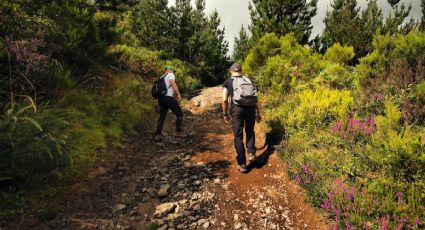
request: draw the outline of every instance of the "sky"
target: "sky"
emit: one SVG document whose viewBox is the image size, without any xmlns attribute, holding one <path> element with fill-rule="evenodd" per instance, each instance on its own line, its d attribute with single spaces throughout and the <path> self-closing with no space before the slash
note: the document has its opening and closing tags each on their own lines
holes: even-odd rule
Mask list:
<svg viewBox="0 0 425 230">
<path fill-rule="evenodd" d="M 249 0 L 206 0 L 206 13 L 210 14 L 216 9 L 221 19 L 221 24 L 225 29 L 225 38 L 229 43 L 229 54 L 232 54 L 233 51 L 234 39 L 238 34 L 242 25 L 247 28 L 250 22 L 249 9 L 248 11 Z M 326 12 L 330 7 L 331 0 L 318 0 L 318 6 L 317 15 L 312 18 L 313 29 L 312 32 L 312 37 L 314 37 L 322 32 L 324 28 L 323 18 L 325 18 Z M 411 16 L 409 16 L 419 20 L 422 17 L 420 0 L 401 0 L 399 4 L 403 3 L 407 5 L 412 4 Z M 378 0 L 378 4 L 386 15 L 391 12 L 391 7 L 386 0 Z M 358 0 L 358 6 L 364 9 L 367 5 L 367 0 Z M 174 0 L 170 0 L 170 3 L 173 4 Z"/>
</svg>

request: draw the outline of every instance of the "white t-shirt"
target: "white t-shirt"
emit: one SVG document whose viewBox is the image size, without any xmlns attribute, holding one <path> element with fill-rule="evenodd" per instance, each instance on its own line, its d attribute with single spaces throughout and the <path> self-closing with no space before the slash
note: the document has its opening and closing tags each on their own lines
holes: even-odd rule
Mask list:
<svg viewBox="0 0 425 230">
<path fill-rule="evenodd" d="M 171 86 L 170 84 L 170 80 L 175 80 L 175 76 L 174 73 L 168 73 L 164 78 L 167 89 L 167 92 L 165 96 L 169 96 L 173 97 L 174 95 L 174 90 Z"/>
</svg>

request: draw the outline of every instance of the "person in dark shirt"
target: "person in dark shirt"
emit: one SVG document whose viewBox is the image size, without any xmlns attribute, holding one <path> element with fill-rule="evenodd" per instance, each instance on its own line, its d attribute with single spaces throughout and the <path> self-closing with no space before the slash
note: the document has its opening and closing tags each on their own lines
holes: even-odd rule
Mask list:
<svg viewBox="0 0 425 230">
<path fill-rule="evenodd" d="M 248 172 L 246 165 L 245 147 L 243 141 L 243 131 L 245 127 L 246 138 L 249 160 L 253 161 L 255 158 L 256 149 L 255 144 L 255 133 L 254 131 L 255 121 L 259 122 L 261 121 L 260 108 L 258 101 L 254 106 L 241 106 L 234 103 L 232 99 L 234 94 L 233 85 L 234 78 L 241 77 L 243 76 L 240 64 L 234 63 L 230 69 L 231 78 L 229 78 L 224 82 L 223 87 L 222 109 L 224 120 L 227 123 L 231 122 L 234 135 L 234 144 L 236 151 L 236 159 L 238 164 L 238 168 L 241 172 L 246 173 Z M 230 117 L 228 112 L 229 102 L 230 97 Z"/>
</svg>

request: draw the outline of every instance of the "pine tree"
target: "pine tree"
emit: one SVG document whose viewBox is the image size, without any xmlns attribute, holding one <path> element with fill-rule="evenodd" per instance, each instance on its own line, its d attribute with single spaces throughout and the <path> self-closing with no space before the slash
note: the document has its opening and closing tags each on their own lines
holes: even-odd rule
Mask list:
<svg viewBox="0 0 425 230">
<path fill-rule="evenodd" d="M 293 32 L 295 36 L 300 42 L 304 44 L 308 43 L 311 33 L 312 27 L 311 22 L 311 18 L 316 15 L 317 9 L 317 0 L 312 0 L 308 2 L 305 0 L 253 0 L 251 5 L 250 1 L 249 9 L 251 18 L 251 24 L 250 28 L 254 40 L 257 40 L 265 34 L 274 32 L 279 36 Z"/>
<path fill-rule="evenodd" d="M 377 0 L 371 0 L 368 4 L 367 8 L 363 12 L 362 10 L 362 15 L 360 20 L 361 30 L 362 31 L 358 31 L 358 35 L 359 39 L 354 43 L 349 45 L 354 47 L 357 58 L 365 56 L 368 52 L 372 51 L 372 44 L 373 38 L 376 33 L 380 33 L 384 32 L 383 29 L 384 25 L 383 18 L 383 14 L 377 3 Z"/>
<path fill-rule="evenodd" d="M 400 7 L 397 5 L 392 5 L 394 10 L 394 13 L 392 13 L 386 18 L 385 23 L 383 30 L 384 33 L 388 33 L 392 35 L 398 33 L 406 34 L 412 30 L 413 30 L 416 25 L 415 21 L 412 18 L 409 22 L 405 23 L 404 24 L 405 19 L 409 16 L 412 6 L 411 7 L 410 3 L 407 9 L 403 2 Z"/>
<path fill-rule="evenodd" d="M 160 50 L 161 49 L 165 49 L 169 46 L 170 40 L 169 32 L 171 29 L 169 22 L 170 18 L 169 16 L 170 12 L 167 6 L 169 0 L 141 0 L 139 4 L 134 7 L 133 14 L 133 29 L 140 41 L 140 45 L 148 48 Z"/>
<path fill-rule="evenodd" d="M 175 6 L 171 7 L 174 28 L 172 35 L 180 42 L 176 45 L 176 49 L 175 57 L 187 62 L 198 69 L 195 74 L 201 81 L 205 85 L 213 85 L 219 83 L 225 74 L 228 60 L 226 54 L 228 50 L 228 45 L 224 38 L 224 29 L 220 29 L 220 19 L 218 13 L 214 12 L 209 18 L 205 14 L 205 0 L 196 0 L 194 8 L 191 4 L 191 0 L 177 0 Z"/>
<path fill-rule="evenodd" d="M 425 0 L 421 0 L 422 14 L 422 18 L 419 25 L 419 30 L 421 31 L 425 31 Z"/>
<path fill-rule="evenodd" d="M 241 29 L 239 33 L 239 36 L 234 38 L 234 48 L 232 56 L 232 59 L 235 61 L 240 62 L 242 63 L 247 55 L 251 47 L 250 39 L 248 35 L 247 36 L 247 32 L 243 25 L 242 25 Z"/>
<path fill-rule="evenodd" d="M 357 0 L 334 0 L 331 4 L 332 10 L 327 12 L 324 20 L 325 28 L 321 37 L 322 49 L 323 51 L 330 47 L 335 43 L 339 43 L 342 45 L 351 45 L 355 44 L 359 34 L 360 28 L 359 29 L 360 18 L 359 13 L 360 9 L 357 5 Z"/>
<path fill-rule="evenodd" d="M 322 46 L 322 52 L 337 42 L 343 45 L 350 46 L 354 48 L 356 56 L 354 62 L 371 51 L 373 38 L 377 34 L 383 34 L 388 33 L 392 35 L 398 33 L 407 33 L 413 29 L 415 24 L 412 20 L 404 25 L 402 25 L 407 16 L 409 15 L 411 9 L 410 5 L 407 9 L 404 4 L 397 6 L 398 0 L 389 1 L 395 11 L 384 20 L 383 14 L 377 3 L 377 0 L 373 0 L 369 1 L 367 8 L 360 13 L 360 10 L 356 0 L 334 0 L 331 5 L 333 9 L 327 12 L 325 20 L 325 28 L 321 38 Z"/>
</svg>

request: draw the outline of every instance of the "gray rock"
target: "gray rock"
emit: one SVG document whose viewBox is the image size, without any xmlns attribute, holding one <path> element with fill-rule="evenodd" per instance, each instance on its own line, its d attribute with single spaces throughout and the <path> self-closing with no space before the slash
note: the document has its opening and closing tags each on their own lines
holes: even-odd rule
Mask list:
<svg viewBox="0 0 425 230">
<path fill-rule="evenodd" d="M 189 216 L 188 219 L 192 221 L 197 221 L 198 219 L 198 217 L 194 216 Z"/>
<path fill-rule="evenodd" d="M 167 214 L 174 210 L 176 206 L 176 204 L 174 203 L 165 203 L 156 206 L 156 210 L 154 214 L 154 216 L 158 217 L 162 217 Z"/>
<path fill-rule="evenodd" d="M 200 219 L 197 221 L 198 225 L 199 226 L 200 226 L 207 222 L 207 219 Z"/>
<path fill-rule="evenodd" d="M 147 191 L 150 196 L 154 198 L 155 196 L 156 198 L 156 190 L 153 188 L 148 188 Z"/>
<path fill-rule="evenodd" d="M 201 210 L 201 206 L 198 204 L 196 204 L 193 208 L 194 211 L 198 211 Z"/>
<path fill-rule="evenodd" d="M 185 216 L 190 216 L 191 214 L 191 212 L 189 211 L 184 211 L 183 214 Z"/>
<path fill-rule="evenodd" d="M 210 222 L 206 221 L 208 222 L 206 222 L 202 225 L 204 229 L 208 229 L 210 226 Z"/>
<path fill-rule="evenodd" d="M 113 210 L 116 211 L 120 211 L 125 209 L 126 207 L 126 205 L 122 204 L 117 204 L 115 205 Z"/>
<path fill-rule="evenodd" d="M 185 161 L 189 161 L 191 158 L 191 156 L 189 155 L 187 155 L 181 160 Z"/>
<path fill-rule="evenodd" d="M 179 229 L 183 229 L 186 228 L 186 225 L 182 224 L 180 224 L 176 226 L 178 230 Z"/>
<path fill-rule="evenodd" d="M 243 225 L 241 223 L 237 223 L 234 225 L 234 229 L 239 230 L 237 229 L 241 229 Z"/>
<path fill-rule="evenodd" d="M 157 229 L 158 230 L 167 230 L 168 226 L 166 223 L 165 225 L 164 225 Z"/>
<path fill-rule="evenodd" d="M 158 197 L 163 198 L 168 196 L 168 190 L 170 187 L 170 185 L 168 184 L 164 184 L 166 185 L 162 185 L 159 190 L 158 193 Z"/>
</svg>

